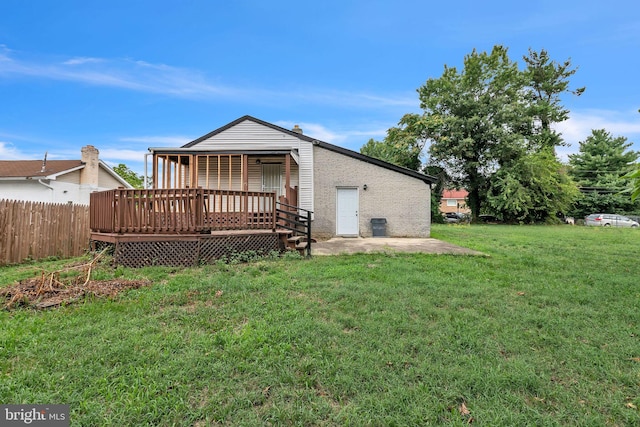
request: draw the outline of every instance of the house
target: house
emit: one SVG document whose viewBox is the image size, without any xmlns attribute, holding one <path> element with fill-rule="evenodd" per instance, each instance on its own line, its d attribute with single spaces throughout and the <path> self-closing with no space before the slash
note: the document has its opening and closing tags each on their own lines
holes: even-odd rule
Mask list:
<svg viewBox="0 0 640 427">
<path fill-rule="evenodd" d="M 77 160 L 46 160 L 46 154 L 44 160 L 28 160 L 0 161 L 0 198 L 12 200 L 23 200 L 52 203 L 68 203 L 89 205 L 90 192 L 120 187 L 133 188 L 118 175 L 105 163 L 99 159 L 99 151 L 89 144 L 81 149 L 81 158 Z"/>
<path fill-rule="evenodd" d="M 443 191 L 440 203 L 440 211 L 443 213 L 449 213 L 453 212 L 460 213 L 469 213 L 471 212 L 466 203 L 466 199 L 468 196 L 468 192 L 463 189 L 458 190 L 456 189 L 445 189 Z"/>
<path fill-rule="evenodd" d="M 371 218 L 386 218 L 386 235 L 400 237 L 428 237 L 430 233 L 430 185 L 436 180 L 429 176 L 306 136 L 297 125 L 291 131 L 247 115 L 178 148 L 150 148 L 153 158 L 153 188 L 201 187 L 211 189 L 251 191 L 273 191 L 288 204 L 313 212 L 313 234 L 319 238 L 338 236 L 352 237 L 357 236 L 368 237 L 372 235 Z"/>
<path fill-rule="evenodd" d="M 187 264 L 208 261 L 232 249 L 236 251 L 279 249 L 283 240 L 301 242 L 308 248 L 312 241 L 336 236 L 353 237 L 368 237 L 373 235 L 373 223 L 383 224 L 385 235 L 399 237 L 430 237 L 430 200 L 432 177 L 373 158 L 305 135 L 299 126 L 288 129 L 248 116 L 244 116 L 180 147 L 171 148 L 161 147 L 150 148 L 152 188 L 141 190 L 117 190 L 92 194 L 92 240 L 116 245 L 116 258 L 142 266 L 151 259 L 168 264 Z M 171 247 L 170 259 L 162 251 L 161 247 Z"/>
</svg>

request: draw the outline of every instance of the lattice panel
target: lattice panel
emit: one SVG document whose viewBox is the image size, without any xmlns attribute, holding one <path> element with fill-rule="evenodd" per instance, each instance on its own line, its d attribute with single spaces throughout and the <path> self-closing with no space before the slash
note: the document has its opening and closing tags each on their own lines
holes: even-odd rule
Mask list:
<svg viewBox="0 0 640 427">
<path fill-rule="evenodd" d="M 270 251 L 279 250 L 278 234 L 272 233 L 270 234 L 238 235 L 202 237 L 200 241 L 200 262 L 209 263 L 217 259 L 235 254 L 252 251 L 261 254 L 268 254 Z"/>
<path fill-rule="evenodd" d="M 101 252 L 106 249 L 109 248 L 106 252 L 110 254 L 112 254 L 115 247 L 113 243 L 96 240 L 91 240 L 90 243 L 90 247 L 91 251 L 96 252 Z"/>
<path fill-rule="evenodd" d="M 142 242 L 119 242 L 116 246 L 116 250 L 114 256 L 115 263 L 121 265 L 129 267 L 140 267 L 152 265 L 179 266 L 188 266 L 195 265 L 198 260 L 198 241 L 144 241 Z"/>
</svg>

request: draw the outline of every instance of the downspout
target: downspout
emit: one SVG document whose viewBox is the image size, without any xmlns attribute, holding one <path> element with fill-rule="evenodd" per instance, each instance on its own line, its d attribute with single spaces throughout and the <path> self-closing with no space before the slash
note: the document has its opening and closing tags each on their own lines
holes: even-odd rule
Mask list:
<svg viewBox="0 0 640 427">
<path fill-rule="evenodd" d="M 44 186 L 50 189 L 50 190 L 54 190 L 54 187 L 51 186 L 45 183 L 44 183 L 42 179 L 38 179 L 38 183 L 39 183 Z"/>
<path fill-rule="evenodd" d="M 144 189 L 148 189 L 148 180 L 147 169 L 148 157 L 149 155 L 153 155 L 153 153 L 145 153 L 144 156 L 144 178 Z"/>
</svg>

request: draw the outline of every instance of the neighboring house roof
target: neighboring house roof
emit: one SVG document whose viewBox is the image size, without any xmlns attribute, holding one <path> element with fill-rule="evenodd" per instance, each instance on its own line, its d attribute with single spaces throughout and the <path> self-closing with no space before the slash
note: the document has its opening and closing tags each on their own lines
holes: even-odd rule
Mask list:
<svg viewBox="0 0 640 427">
<path fill-rule="evenodd" d="M 468 196 L 468 192 L 467 191 L 463 189 L 459 190 L 453 189 L 446 189 L 448 190 L 443 190 L 442 199 L 464 199 Z"/>
<path fill-rule="evenodd" d="M 249 120 L 262 125 L 290 135 L 304 141 L 310 142 L 316 146 L 366 162 L 381 167 L 419 179 L 430 184 L 437 182 L 436 178 L 416 171 L 395 165 L 388 162 L 365 155 L 348 149 L 324 142 L 295 131 L 291 130 L 269 123 L 248 115 L 245 115 L 225 125 L 182 146 L 181 148 L 194 148 L 197 144 L 210 138 L 244 121 Z"/>
<path fill-rule="evenodd" d="M 42 160 L 16 160 L 14 161 L 0 161 L 0 178 L 42 178 L 59 175 L 65 173 L 84 167 L 84 164 L 79 160 L 49 160 L 44 163 L 44 168 Z"/>
<path fill-rule="evenodd" d="M 86 164 L 79 160 L 48 160 L 44 162 L 41 160 L 2 160 L 0 163 L 0 180 L 39 179 L 56 179 L 56 177 L 84 168 Z M 98 163 L 100 167 L 120 183 L 126 188 L 134 188 L 103 161 L 99 159 Z"/>
</svg>

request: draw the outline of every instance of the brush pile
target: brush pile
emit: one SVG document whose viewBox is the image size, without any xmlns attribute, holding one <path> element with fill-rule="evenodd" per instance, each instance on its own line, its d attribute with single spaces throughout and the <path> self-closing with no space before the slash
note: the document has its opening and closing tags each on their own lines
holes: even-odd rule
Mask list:
<svg viewBox="0 0 640 427">
<path fill-rule="evenodd" d="M 98 261 L 102 256 L 104 252 L 99 254 L 87 264 L 73 265 L 51 272 L 41 272 L 40 277 L 25 279 L 10 286 L 0 288 L 0 300 L 5 299 L 4 309 L 12 309 L 20 307 L 29 307 L 39 309 L 51 308 L 72 303 L 88 296 L 105 297 L 114 297 L 121 291 L 151 285 L 148 280 L 130 280 L 122 279 L 100 280 L 91 280 L 91 275 Z"/>
</svg>

